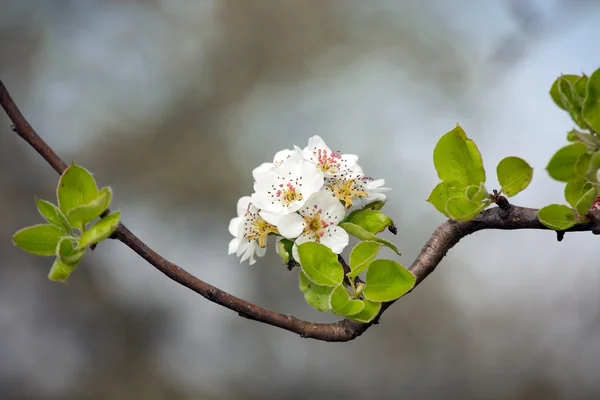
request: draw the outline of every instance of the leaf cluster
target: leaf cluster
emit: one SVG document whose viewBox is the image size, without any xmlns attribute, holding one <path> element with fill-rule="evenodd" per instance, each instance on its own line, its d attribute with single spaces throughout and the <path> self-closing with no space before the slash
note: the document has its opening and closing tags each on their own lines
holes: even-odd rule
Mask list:
<svg viewBox="0 0 600 400">
<path fill-rule="evenodd" d="M 26 227 L 16 232 L 13 236 L 13 243 L 20 248 L 35 255 L 56 257 L 48 274 L 49 280 L 65 282 L 86 253 L 87 248 L 109 237 L 116 230 L 120 220 L 120 211 L 112 212 L 94 223 L 91 223 L 101 216 L 108 208 L 112 199 L 112 191 L 110 187 L 104 187 L 99 190 L 95 178 L 84 168 L 73 164 L 64 171 L 59 180 L 57 188 L 57 206 L 48 201 L 36 198 L 37 209 L 47 223 Z"/>
</svg>

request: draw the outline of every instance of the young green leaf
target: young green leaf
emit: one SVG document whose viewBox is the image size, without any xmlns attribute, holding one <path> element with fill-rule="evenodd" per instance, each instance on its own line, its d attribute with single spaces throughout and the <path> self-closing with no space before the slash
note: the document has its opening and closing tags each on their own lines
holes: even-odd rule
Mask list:
<svg viewBox="0 0 600 400">
<path fill-rule="evenodd" d="M 551 229 L 556 230 L 564 230 L 568 229 L 576 224 L 576 217 L 574 211 L 565 205 L 553 204 L 542 208 L 538 212 L 538 217 L 541 223 Z"/>
<path fill-rule="evenodd" d="M 587 82 L 586 89 L 586 97 L 584 103 L 583 102 L 582 116 L 585 121 L 594 132 L 600 133 L 600 68 L 592 73 Z"/>
<path fill-rule="evenodd" d="M 79 247 L 87 247 L 97 243 L 109 237 L 118 227 L 121 215 L 119 211 L 115 211 L 102 218 L 87 230 L 84 231 L 79 241 Z"/>
<path fill-rule="evenodd" d="M 72 208 L 67 214 L 67 217 L 70 223 L 74 226 L 82 228 L 87 224 L 100 216 L 110 205 L 112 198 L 112 189 L 109 187 L 104 187 L 99 192 L 98 197 L 89 203 Z"/>
<path fill-rule="evenodd" d="M 564 195 L 567 202 L 575 209 L 577 204 L 584 194 L 592 188 L 592 184 L 582 179 L 583 180 L 572 181 L 568 182 L 565 187 L 564 191 Z"/>
<path fill-rule="evenodd" d="M 334 287 L 340 285 L 343 281 L 344 275 L 343 268 L 338 260 L 338 256 L 328 247 L 319 243 L 311 242 L 306 242 L 297 246 L 299 258 L 298 262 L 300 263 L 302 270 L 310 280 L 318 285 L 323 286 Z"/>
<path fill-rule="evenodd" d="M 499 182 L 502 188 L 502 192 L 508 197 L 512 197 L 526 188 L 531 181 L 533 173 L 533 169 L 527 162 L 520 158 L 516 157 L 507 157 L 500 161 L 497 167 L 497 174 Z"/>
<path fill-rule="evenodd" d="M 439 177 L 447 186 L 452 187 L 465 188 L 470 185 L 478 185 L 485 181 L 485 173 L 481 156 L 474 142 L 468 138 L 462 128 L 458 126 L 441 137 L 435 147 L 434 152 L 434 165 Z"/>
<path fill-rule="evenodd" d="M 393 260 L 379 259 L 372 262 L 367 271 L 365 280 L 366 284 L 363 294 L 366 299 L 377 302 L 383 302 L 395 300 L 411 290 L 414 286 L 417 278 L 409 271 Z"/>
<path fill-rule="evenodd" d="M 352 316 L 351 319 L 362 323 L 369 323 L 378 315 L 381 308 L 381 303 L 369 301 L 370 300 L 361 300 L 364 304 L 364 308 L 361 312 L 357 314 Z"/>
<path fill-rule="evenodd" d="M 364 309 L 365 305 L 361 300 L 357 300 L 351 299 L 346 291 L 342 285 L 339 285 L 332 290 L 329 299 L 329 306 L 333 313 L 341 316 L 348 317 L 355 315 L 359 313 Z"/>
<path fill-rule="evenodd" d="M 62 237 L 66 235 L 65 231 L 55 225 L 47 224 L 40 224 L 21 229 L 14 234 L 12 239 L 14 244 L 23 250 L 36 255 L 47 256 L 51 256 L 55 255 L 58 242 Z"/>
<path fill-rule="evenodd" d="M 67 233 L 72 233 L 71 227 L 67 219 L 63 213 L 53 204 L 47 201 L 40 199 L 36 198 L 35 200 L 39 212 L 45 220 L 49 223 L 62 229 Z"/>
<path fill-rule="evenodd" d="M 600 147 L 600 140 L 595 136 L 591 134 L 578 131 L 575 129 L 570 130 L 567 135 L 567 140 L 573 142 L 578 141 L 586 145 L 589 149 L 593 151 L 597 151 Z"/>
<path fill-rule="evenodd" d="M 457 189 L 449 187 L 443 182 L 440 182 L 432 191 L 427 201 L 433 205 L 439 212 L 443 214 L 447 217 L 450 217 L 446 210 L 446 204 L 449 199 L 455 197 L 459 197 L 462 190 L 461 188 L 457 188 Z"/>
<path fill-rule="evenodd" d="M 79 262 L 83 257 L 85 255 L 86 249 L 85 247 L 81 248 L 76 247 L 77 243 L 77 239 L 70 237 L 62 237 L 57 246 L 56 252 L 56 256 L 63 262 L 67 264 L 75 264 Z"/>
<path fill-rule="evenodd" d="M 585 178 L 589 181 L 596 183 L 598 183 L 598 172 L 600 169 L 600 150 L 591 155 L 588 166 L 588 169 L 585 174 Z"/>
<path fill-rule="evenodd" d="M 379 210 L 385 205 L 385 201 L 383 200 L 375 200 L 371 202 L 358 209 L 356 209 L 352 211 L 344 218 L 343 222 L 349 222 L 353 218 L 355 214 L 364 210 Z"/>
<path fill-rule="evenodd" d="M 393 222 L 391 218 L 382 212 L 375 210 L 368 209 L 360 211 L 352 216 L 352 218 L 347 221 L 360 226 L 367 231 L 373 234 L 376 234 L 383 231 L 389 226 L 393 226 Z"/>
<path fill-rule="evenodd" d="M 589 78 L 587 76 L 583 75 L 572 84 L 574 96 L 576 97 L 580 106 L 582 106 L 585 99 L 587 95 L 587 86 Z"/>
<path fill-rule="evenodd" d="M 592 187 L 586 192 L 582 196 L 578 201 L 575 206 L 575 208 L 579 214 L 585 215 L 589 211 L 593 204 L 596 197 L 596 189 Z"/>
<path fill-rule="evenodd" d="M 587 154 L 588 147 L 582 143 L 576 142 L 561 148 L 554 154 L 546 168 L 547 171 L 552 178 L 559 181 L 567 182 L 582 178 L 576 168 L 576 165 L 581 157 Z"/>
<path fill-rule="evenodd" d="M 467 199 L 475 202 L 480 203 L 486 198 L 488 194 L 483 183 L 478 186 L 472 185 L 466 188 L 464 195 Z M 459 195 L 458 195 L 453 197 L 464 197 Z"/>
<path fill-rule="evenodd" d="M 87 204 L 95 200 L 98 196 L 98 189 L 95 181 L 91 174 L 84 168 L 72 163 L 61 176 L 57 187 L 58 207 L 66 216 L 73 208 Z"/>
<path fill-rule="evenodd" d="M 357 276 L 365 270 L 375 258 L 382 244 L 374 241 L 362 241 L 355 246 L 350 253 L 349 264 L 351 272 L 347 274 L 349 277 L 353 277 Z"/>
<path fill-rule="evenodd" d="M 566 111 L 568 111 L 567 106 L 565 105 L 559 91 L 559 81 L 564 80 L 569 82 L 574 83 L 581 77 L 577 75 L 562 75 L 556 79 L 553 84 L 550 90 L 550 95 L 553 100 L 557 106 Z"/>
<path fill-rule="evenodd" d="M 486 207 L 490 204 L 489 201 L 482 202 L 478 202 L 470 200 L 464 197 L 455 197 L 448 200 L 446 204 L 446 211 L 449 217 L 457 221 L 466 221 L 470 220 L 474 218 Z"/>
<path fill-rule="evenodd" d="M 374 241 L 383 245 L 391 249 L 399 255 L 400 255 L 396 246 L 392 243 L 386 240 L 379 238 L 373 234 L 369 232 L 360 226 L 349 222 L 345 222 L 338 225 L 341 227 L 349 234 L 354 236 L 363 241 L 367 240 Z"/>
<path fill-rule="evenodd" d="M 299 277 L 299 287 L 305 298 L 306 302 L 318 311 L 324 312 L 330 310 L 329 303 L 329 298 L 330 294 L 333 289 L 332 287 L 322 286 L 317 285 L 309 280 L 309 278 L 300 270 Z"/>
<path fill-rule="evenodd" d="M 572 82 L 563 78 L 559 78 L 558 83 L 558 87 L 560 96 L 564 106 L 567 111 L 570 115 L 572 119 L 579 127 L 583 129 L 587 129 L 586 123 L 582 117 L 581 113 L 582 103 L 579 97 L 576 93 L 574 83 L 578 81 Z"/>
<path fill-rule="evenodd" d="M 282 239 L 277 242 L 277 252 L 279 255 L 284 265 L 288 265 L 291 259 L 292 255 L 292 250 L 294 242 L 288 239 Z"/>
<path fill-rule="evenodd" d="M 62 261 L 58 258 L 56 258 L 52 266 L 48 275 L 48 279 L 52 281 L 66 283 L 66 281 L 77 265 L 77 263 L 69 264 Z"/>
</svg>

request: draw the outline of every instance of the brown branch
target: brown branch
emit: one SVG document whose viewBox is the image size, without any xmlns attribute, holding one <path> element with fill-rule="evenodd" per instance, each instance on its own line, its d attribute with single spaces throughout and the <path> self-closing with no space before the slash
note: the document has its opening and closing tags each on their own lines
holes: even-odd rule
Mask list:
<svg viewBox="0 0 600 400">
<path fill-rule="evenodd" d="M 168 261 L 149 247 L 121 223 L 116 232 L 115 237 L 172 280 L 194 291 L 210 301 L 237 312 L 241 316 L 287 330 L 299 334 L 303 337 L 332 342 L 349 341 L 359 336 L 378 320 L 383 312 L 394 302 L 385 303 L 375 321 L 369 324 L 361 324 L 347 319 L 334 323 L 314 323 L 301 320 L 289 315 L 274 312 L 236 297 L 199 279 L 173 263 Z M 449 250 L 462 238 L 479 230 L 490 229 L 512 230 L 521 229 L 548 229 L 538 221 L 536 209 L 508 205 L 502 208 L 495 208 L 483 211 L 475 220 L 466 222 L 446 221 L 435 230 L 409 269 L 417 278 L 417 285 L 433 272 Z M 13 130 L 30 145 L 60 174 L 68 167 L 29 124 L 21 113 L 1 81 L 0 82 L 0 104 L 14 125 Z M 597 222 L 600 218 L 600 212 L 593 211 L 589 214 L 591 222 L 574 226 L 565 232 L 588 231 L 598 234 Z"/>
</svg>

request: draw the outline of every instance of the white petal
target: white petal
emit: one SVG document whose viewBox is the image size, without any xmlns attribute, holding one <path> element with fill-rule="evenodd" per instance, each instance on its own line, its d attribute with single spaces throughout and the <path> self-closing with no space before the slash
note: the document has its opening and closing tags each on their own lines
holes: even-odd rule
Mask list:
<svg viewBox="0 0 600 400">
<path fill-rule="evenodd" d="M 240 239 L 238 238 L 233 238 L 229 243 L 228 250 L 228 255 L 236 253 L 237 250 L 240 242 Z"/>
<path fill-rule="evenodd" d="M 343 229 L 339 227 L 335 226 L 327 227 L 324 234 L 320 239 L 320 243 L 330 248 L 335 254 L 340 254 L 349 243 L 349 237 L 347 232 Z"/>
<path fill-rule="evenodd" d="M 265 221 L 273 225 L 277 226 L 282 215 L 281 213 L 275 213 L 265 210 L 260 210 L 259 214 Z"/>
<path fill-rule="evenodd" d="M 238 246 L 236 252 L 236 256 L 239 257 L 243 254 L 244 254 L 247 249 L 249 246 L 250 242 L 248 239 L 244 238 L 240 238 L 240 243 L 239 241 Z"/>
<path fill-rule="evenodd" d="M 328 153 L 332 152 L 331 151 L 329 147 L 321 137 L 317 135 L 310 137 L 308 141 L 308 148 L 311 152 L 311 155 L 315 153 L 316 150 L 320 149 L 324 150 Z"/>
<path fill-rule="evenodd" d="M 312 195 L 317 192 L 323 187 L 324 181 L 324 176 L 321 170 L 318 169 L 313 163 L 309 162 L 304 162 L 302 166 L 302 188 L 301 193 L 304 199 L 308 199 Z"/>
<path fill-rule="evenodd" d="M 237 208 L 237 213 L 238 217 L 239 217 L 243 216 L 245 212 L 248 208 L 251 202 L 251 197 L 249 196 L 243 196 L 238 200 L 236 210 Z"/>
<path fill-rule="evenodd" d="M 258 180 L 260 175 L 265 172 L 270 170 L 274 167 L 273 163 L 268 163 L 266 162 L 253 169 L 252 174 L 254 180 Z"/>
<path fill-rule="evenodd" d="M 242 218 L 241 217 L 237 217 L 232 219 L 231 220 L 228 228 L 231 235 L 237 238 L 239 234 L 239 229 L 242 222 Z"/>
<path fill-rule="evenodd" d="M 305 225 L 305 221 L 299 214 L 295 213 L 291 213 L 281 217 L 277 225 L 278 230 L 281 235 L 287 238 L 296 238 L 301 234 L 304 229 Z"/>
<path fill-rule="evenodd" d="M 286 149 L 277 152 L 274 157 L 273 162 L 274 165 L 277 166 L 284 162 L 287 159 L 292 156 L 295 152 L 294 150 Z"/>
<path fill-rule="evenodd" d="M 321 219 L 327 223 L 336 225 L 342 221 L 345 215 L 345 207 L 340 202 L 338 198 L 333 195 L 330 191 L 323 189 L 311 196 L 304 206 L 298 211 L 302 216 L 311 217 L 318 212 L 320 212 Z"/>
<path fill-rule="evenodd" d="M 262 247 L 258 246 L 256 249 L 256 254 L 258 257 L 262 257 L 266 254 L 267 248 L 268 247 Z"/>
</svg>

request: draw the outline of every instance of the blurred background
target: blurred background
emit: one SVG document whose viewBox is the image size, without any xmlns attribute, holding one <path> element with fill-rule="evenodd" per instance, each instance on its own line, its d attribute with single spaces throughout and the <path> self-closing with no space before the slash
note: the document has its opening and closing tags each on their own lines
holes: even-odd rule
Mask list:
<svg viewBox="0 0 600 400">
<path fill-rule="evenodd" d="M 532 185 L 512 202 L 533 207 L 563 201 L 561 184 L 551 180 L 543 170 L 552 153 L 561 146 L 572 123 L 547 95 L 551 84 L 560 73 L 590 73 L 600 66 L 598 47 L 600 3 L 589 0 L 418 0 L 148 0 L 1 0 L 0 5 L 0 76 L 32 125 L 67 162 L 74 161 L 92 170 L 101 185 L 111 185 L 115 191 L 114 209 L 120 209 L 129 228 L 167 258 L 214 285 L 262 306 L 314 321 L 333 321 L 337 318 L 312 311 L 297 288 L 297 274 L 280 265 L 274 251 L 251 267 L 227 255 L 228 227 L 238 197 L 252 192 L 251 169 L 285 147 L 303 146 L 311 135 L 320 134 L 333 149 L 360 155 L 366 173 L 386 180 L 391 191 L 387 211 L 397 222 L 401 262 L 408 266 L 443 217 L 424 201 L 438 180 L 432 164 L 432 151 L 438 137 L 460 123 L 482 152 L 488 175 L 488 190 L 496 189 L 495 166 L 505 155 L 523 156 L 535 169 Z M 33 195 L 54 201 L 57 176 L 10 128 L 10 122 L 2 112 L 0 124 L 0 399 L 391 399 L 591 399 L 600 397 L 600 274 L 596 238 L 589 234 L 570 234 L 559 244 L 550 231 L 480 232 L 463 240 L 419 288 L 388 310 L 380 323 L 352 342 L 335 344 L 318 342 L 242 318 L 170 281 L 119 242 L 104 243 L 79 266 L 65 286 L 47 280 L 51 259 L 28 255 L 11 245 L 11 235 L 23 226 L 42 222 L 34 206 Z"/>
</svg>

